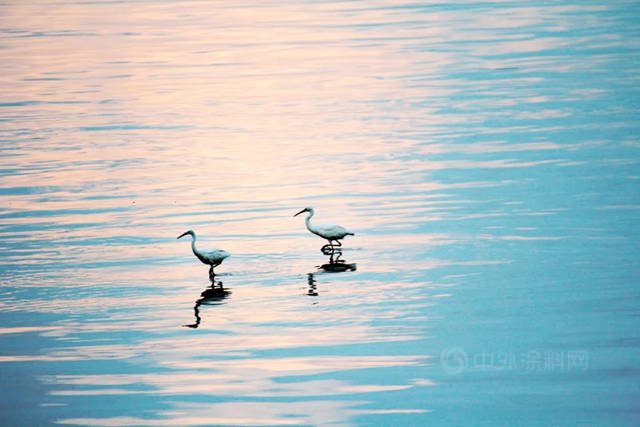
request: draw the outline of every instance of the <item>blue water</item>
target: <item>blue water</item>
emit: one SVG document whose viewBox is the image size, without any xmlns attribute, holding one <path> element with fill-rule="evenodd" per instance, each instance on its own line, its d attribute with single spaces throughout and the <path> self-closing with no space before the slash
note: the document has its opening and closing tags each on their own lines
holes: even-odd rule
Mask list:
<svg viewBox="0 0 640 427">
<path fill-rule="evenodd" d="M 640 44 L 638 2 L 385 2 L 225 2 L 131 0 L 120 2 L 3 2 L 0 10 L 0 425 L 394 425 L 640 425 L 639 245 L 640 201 Z M 314 221 L 344 225 L 356 234 L 344 238 L 342 258 L 351 271 L 326 272 L 321 239 L 309 233 L 295 213 L 306 206 L 315 207 Z M 215 270 L 223 291 L 210 289 L 207 270 L 191 253 L 188 241 L 175 239 L 187 229 L 197 230 L 199 247 L 220 247 L 233 255 Z"/>
</svg>

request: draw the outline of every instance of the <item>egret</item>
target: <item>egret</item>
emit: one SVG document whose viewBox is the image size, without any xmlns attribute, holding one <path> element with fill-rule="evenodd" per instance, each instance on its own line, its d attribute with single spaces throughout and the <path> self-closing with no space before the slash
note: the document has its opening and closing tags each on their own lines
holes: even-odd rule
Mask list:
<svg viewBox="0 0 640 427">
<path fill-rule="evenodd" d="M 311 207 L 307 207 L 294 215 L 294 217 L 308 211 L 308 214 L 305 220 L 306 226 L 309 231 L 329 241 L 329 246 L 333 249 L 333 242 L 335 242 L 337 246 L 341 246 L 340 239 L 342 239 L 348 235 L 354 235 L 354 233 L 350 232 L 343 227 L 338 225 L 320 225 L 312 224 L 310 221 L 314 214 L 314 209 Z"/>
<path fill-rule="evenodd" d="M 179 239 L 186 235 L 191 235 L 192 239 L 191 246 L 193 252 L 198 259 L 203 263 L 210 266 L 209 274 L 211 279 L 214 275 L 214 267 L 215 267 L 221 264 L 223 260 L 230 256 L 229 252 L 220 249 L 206 250 L 205 251 L 197 249 L 195 245 L 196 241 L 196 234 L 193 230 L 189 230 L 177 237 Z"/>
</svg>

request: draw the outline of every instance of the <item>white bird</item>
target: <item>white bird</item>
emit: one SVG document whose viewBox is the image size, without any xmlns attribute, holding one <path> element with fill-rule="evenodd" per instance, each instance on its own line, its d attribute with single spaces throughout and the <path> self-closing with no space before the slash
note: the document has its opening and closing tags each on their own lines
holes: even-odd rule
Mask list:
<svg viewBox="0 0 640 427">
<path fill-rule="evenodd" d="M 193 230 L 189 230 L 177 237 L 179 239 L 186 235 L 191 235 L 192 239 L 191 246 L 193 252 L 198 259 L 203 263 L 210 266 L 210 270 L 209 273 L 211 278 L 214 274 L 213 268 L 221 264 L 223 260 L 230 256 L 230 253 L 224 250 L 219 249 L 207 250 L 201 250 L 197 249 L 195 245 L 196 239 L 196 234 Z"/>
<path fill-rule="evenodd" d="M 320 225 L 312 224 L 310 221 L 314 214 L 314 209 L 311 207 L 307 207 L 293 216 L 296 216 L 308 211 L 308 214 L 305 220 L 306 227 L 310 232 L 328 240 L 331 247 L 333 247 L 333 242 L 335 242 L 337 246 L 341 246 L 340 239 L 342 239 L 348 235 L 353 235 L 355 234 L 338 225 Z"/>
</svg>

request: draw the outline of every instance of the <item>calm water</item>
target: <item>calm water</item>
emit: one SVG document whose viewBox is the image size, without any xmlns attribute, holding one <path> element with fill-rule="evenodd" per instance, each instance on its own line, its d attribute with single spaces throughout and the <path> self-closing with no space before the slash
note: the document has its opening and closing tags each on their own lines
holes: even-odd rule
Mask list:
<svg viewBox="0 0 640 427">
<path fill-rule="evenodd" d="M 28 1 L 0 2 L 0 415 L 0 425 L 512 425 L 638 425 L 640 421 L 639 227 L 640 223 L 640 10 L 636 1 L 480 1 L 470 2 L 342 1 Z M 357 233 L 344 241 L 343 259 L 357 270 L 331 274 L 316 268 L 328 260 L 319 250 L 324 241 L 306 231 L 303 218 L 291 216 L 306 205 L 315 207 L 317 222 L 336 222 Z M 227 292 L 210 292 L 207 270 L 177 236 L 191 227 L 199 233 L 199 247 L 221 247 L 233 253 L 216 271 Z"/>
</svg>

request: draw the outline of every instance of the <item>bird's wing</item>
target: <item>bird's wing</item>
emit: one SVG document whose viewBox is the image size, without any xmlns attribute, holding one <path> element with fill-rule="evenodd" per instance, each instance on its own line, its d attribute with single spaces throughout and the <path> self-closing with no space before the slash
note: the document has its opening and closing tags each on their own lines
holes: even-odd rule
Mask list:
<svg viewBox="0 0 640 427">
<path fill-rule="evenodd" d="M 230 255 L 227 251 L 218 249 L 212 249 L 214 250 L 210 250 L 206 251 L 205 255 L 209 260 L 213 261 L 217 261 L 222 260 L 230 256 Z"/>
<path fill-rule="evenodd" d="M 315 227 L 321 232 L 324 237 L 331 238 L 342 238 L 348 231 L 344 227 L 337 225 L 319 225 Z"/>
</svg>

